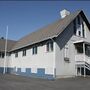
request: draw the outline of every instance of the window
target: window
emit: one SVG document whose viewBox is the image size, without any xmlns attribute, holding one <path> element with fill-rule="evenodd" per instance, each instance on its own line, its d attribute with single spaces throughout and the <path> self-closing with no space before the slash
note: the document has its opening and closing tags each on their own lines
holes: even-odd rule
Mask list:
<svg viewBox="0 0 90 90">
<path fill-rule="evenodd" d="M 83 37 L 85 37 L 84 26 L 83 21 L 82 23 L 82 33 Z"/>
<path fill-rule="evenodd" d="M 11 56 L 11 53 L 8 53 L 8 56 Z"/>
<path fill-rule="evenodd" d="M 4 58 L 5 55 L 4 52 L 0 52 L 0 58 Z"/>
<path fill-rule="evenodd" d="M 73 24 L 74 34 L 76 34 L 76 18 L 73 22 Z"/>
<path fill-rule="evenodd" d="M 79 16 L 77 17 L 78 25 L 80 25 L 80 17 Z"/>
<path fill-rule="evenodd" d="M 83 48 L 81 47 L 77 47 L 77 53 L 83 53 Z"/>
<path fill-rule="evenodd" d="M 90 46 L 88 45 L 86 45 L 85 50 L 85 54 L 90 57 Z"/>
<path fill-rule="evenodd" d="M 26 50 L 23 50 L 22 56 L 26 56 Z"/>
<path fill-rule="evenodd" d="M 35 46 L 32 48 L 32 52 L 33 56 L 35 54 L 37 54 L 37 46 Z"/>
<path fill-rule="evenodd" d="M 80 37 L 81 35 L 81 31 L 78 31 L 79 35 Z"/>
<path fill-rule="evenodd" d="M 53 42 L 48 42 L 47 45 L 47 52 L 53 51 Z"/>
<path fill-rule="evenodd" d="M 2 58 L 4 58 L 5 54 L 3 52 L 2 54 Z"/>
<path fill-rule="evenodd" d="M 11 56 L 11 53 L 7 53 L 6 56 Z"/>
<path fill-rule="evenodd" d="M 16 52 L 15 55 L 15 57 L 18 57 L 18 52 Z"/>
<path fill-rule="evenodd" d="M 47 51 L 49 51 L 49 43 L 47 43 Z"/>
<path fill-rule="evenodd" d="M 2 53 L 0 51 L 0 58 L 2 58 Z"/>
<path fill-rule="evenodd" d="M 76 44 L 77 53 L 80 53 L 78 54 L 83 53 L 83 45 L 82 44 L 78 44 L 77 46 Z"/>
<path fill-rule="evenodd" d="M 82 37 L 82 30 L 81 25 L 80 16 L 77 16 L 77 35 Z"/>
</svg>

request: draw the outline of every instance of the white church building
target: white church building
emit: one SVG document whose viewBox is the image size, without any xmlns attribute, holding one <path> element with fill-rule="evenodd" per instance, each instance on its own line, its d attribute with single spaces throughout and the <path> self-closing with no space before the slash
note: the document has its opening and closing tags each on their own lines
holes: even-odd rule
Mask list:
<svg viewBox="0 0 90 90">
<path fill-rule="evenodd" d="M 9 40 L 7 40 L 7 52 L 6 61 L 5 58 L 5 43 L 6 39 L 2 38 L 0 40 L 0 73 L 3 73 L 5 67 L 5 73 L 13 74 L 18 75 L 33 77 L 37 77 L 49 79 L 53 79 L 69 77 L 82 76 L 90 75 L 90 25 L 88 20 L 86 16 L 82 10 L 79 10 L 73 13 L 70 13 L 70 12 L 66 10 L 62 10 L 60 13 L 61 15 L 61 19 L 45 27 L 40 29 L 35 32 L 29 34 L 17 41 Z"/>
</svg>

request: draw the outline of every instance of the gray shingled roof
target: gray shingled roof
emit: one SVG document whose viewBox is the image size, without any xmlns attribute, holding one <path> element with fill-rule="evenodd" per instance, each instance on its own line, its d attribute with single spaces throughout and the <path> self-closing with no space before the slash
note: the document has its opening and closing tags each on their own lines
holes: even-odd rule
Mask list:
<svg viewBox="0 0 90 90">
<path fill-rule="evenodd" d="M 7 40 L 7 51 L 10 51 L 12 48 L 16 43 L 16 41 L 11 40 Z M 1 51 L 4 52 L 5 50 L 5 45 L 6 39 L 0 39 L 0 53 Z"/>
<path fill-rule="evenodd" d="M 44 40 L 46 40 L 50 38 L 56 37 L 61 33 L 63 33 L 61 32 L 65 30 L 64 29 L 78 16 L 76 15 L 82 14 L 82 16 L 84 16 L 87 23 L 88 25 L 89 23 L 84 14 L 83 11 L 79 10 L 80 11 L 77 11 L 73 13 L 72 13 L 64 18 L 59 20 L 54 23 L 47 26 L 41 29 L 26 36 L 20 39 L 12 49 L 12 51 L 18 49 L 22 48 L 26 46 L 34 44 L 40 42 Z"/>
</svg>

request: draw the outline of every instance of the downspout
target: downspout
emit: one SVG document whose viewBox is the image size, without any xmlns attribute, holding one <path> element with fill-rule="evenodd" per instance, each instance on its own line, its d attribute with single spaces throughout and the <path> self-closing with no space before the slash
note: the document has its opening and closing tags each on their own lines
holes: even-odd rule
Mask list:
<svg viewBox="0 0 90 90">
<path fill-rule="evenodd" d="M 54 46 L 53 50 L 54 48 L 54 53 L 55 53 L 53 57 L 54 57 L 53 64 L 54 71 L 54 75 L 53 76 L 55 80 L 56 78 L 56 61 L 55 57 L 56 53 L 55 42 L 56 41 L 52 38 L 49 38 L 54 42 L 53 45 L 54 43 L 53 47 Z"/>
<path fill-rule="evenodd" d="M 83 50 L 84 60 L 84 64 L 85 62 L 85 43 L 83 43 Z M 85 63 L 84 66 L 84 77 L 86 77 L 86 72 Z"/>
</svg>

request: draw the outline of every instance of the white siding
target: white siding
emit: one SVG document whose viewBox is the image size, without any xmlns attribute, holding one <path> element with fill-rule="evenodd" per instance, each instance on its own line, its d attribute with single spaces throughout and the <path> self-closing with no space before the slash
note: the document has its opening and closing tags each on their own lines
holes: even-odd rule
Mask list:
<svg viewBox="0 0 90 90">
<path fill-rule="evenodd" d="M 57 38 L 56 43 L 56 48 L 55 46 L 56 52 L 56 58 L 55 56 L 56 64 L 56 77 L 58 78 L 75 76 L 75 56 L 76 52 L 75 47 L 73 43 L 76 41 L 83 40 L 90 42 L 90 32 L 85 23 L 82 19 L 81 17 L 81 22 L 84 22 L 85 35 L 86 37 L 85 38 L 78 36 L 74 35 L 73 30 L 73 23 L 72 23 L 64 30 L 65 31 L 61 33 L 63 34 L 59 34 L 61 35 Z M 64 61 L 65 52 L 64 48 L 66 44 L 68 44 L 69 52 L 68 51 L 69 55 L 70 56 L 68 56 L 70 60 L 70 62 L 68 62 Z"/>
<path fill-rule="evenodd" d="M 10 61 L 11 63 L 10 58 L 8 55 L 5 61 L 5 56 L 4 58 L 0 58 L 0 67 L 5 67 L 3 66 L 7 67 L 10 66 Z"/>
<path fill-rule="evenodd" d="M 4 58 L 0 58 L 0 67 L 3 67 L 4 65 Z"/>
<path fill-rule="evenodd" d="M 55 60 L 55 50 L 52 52 L 46 52 L 46 45 L 42 45 L 44 46 L 38 46 L 37 53 L 38 54 L 33 55 L 32 52 L 32 48 L 27 50 L 26 52 L 26 56 L 22 56 L 22 51 L 18 52 L 18 57 L 15 57 L 15 56 L 14 52 L 11 56 L 12 67 L 25 68 L 31 68 L 31 72 L 37 72 L 37 68 L 44 68 L 45 69 L 45 73 L 48 74 L 54 74 L 54 70 L 55 66 L 54 64 Z"/>
<path fill-rule="evenodd" d="M 56 59 L 55 57 L 56 61 L 56 77 L 59 78 L 71 76 L 75 75 L 75 66 L 74 53 L 74 49 L 73 40 L 72 42 L 71 38 L 73 34 L 73 30 L 72 32 L 73 26 L 73 24 L 70 24 L 66 30 L 57 38 L 56 43 L 57 43 L 56 46 Z M 70 61 L 68 62 L 64 61 L 65 53 L 64 47 L 67 43 L 68 45 L 69 52 L 67 53 L 69 53 L 68 56 L 68 57 Z"/>
<path fill-rule="evenodd" d="M 70 24 L 56 39 L 54 43 L 54 48 L 53 52 L 47 52 L 46 49 L 46 45 L 38 46 L 37 53 L 38 54 L 34 55 L 32 53 L 32 48 L 26 50 L 26 56 L 22 56 L 22 51 L 19 51 L 18 53 L 18 57 L 15 57 L 15 53 L 12 53 L 10 57 L 8 57 L 8 60 L 7 60 L 5 65 L 8 67 L 12 67 L 16 68 L 16 72 L 17 70 L 17 68 L 21 68 L 21 71 L 24 72 L 27 70 L 24 68 L 31 68 L 31 72 L 33 73 L 37 73 L 37 69 L 40 68 L 44 68 L 45 70 L 45 74 L 51 74 L 55 75 L 56 74 L 56 78 L 68 77 L 68 76 L 72 77 L 70 76 L 75 76 L 75 58 L 76 52 L 74 44 L 73 44 L 75 41 L 84 40 L 88 42 L 90 42 L 90 31 L 89 31 L 87 26 L 86 25 L 84 21 L 85 34 L 85 38 L 74 35 L 73 30 L 73 23 Z M 68 62 L 64 60 L 65 54 L 65 48 L 64 48 L 67 43 L 68 47 L 68 53 L 67 55 L 69 59 L 69 62 Z M 5 60 L 0 59 L 0 66 L 3 67 L 3 61 Z M 82 22 L 83 22 L 82 18 L 81 21 Z M 56 68 L 56 72 L 55 71 Z"/>
</svg>

